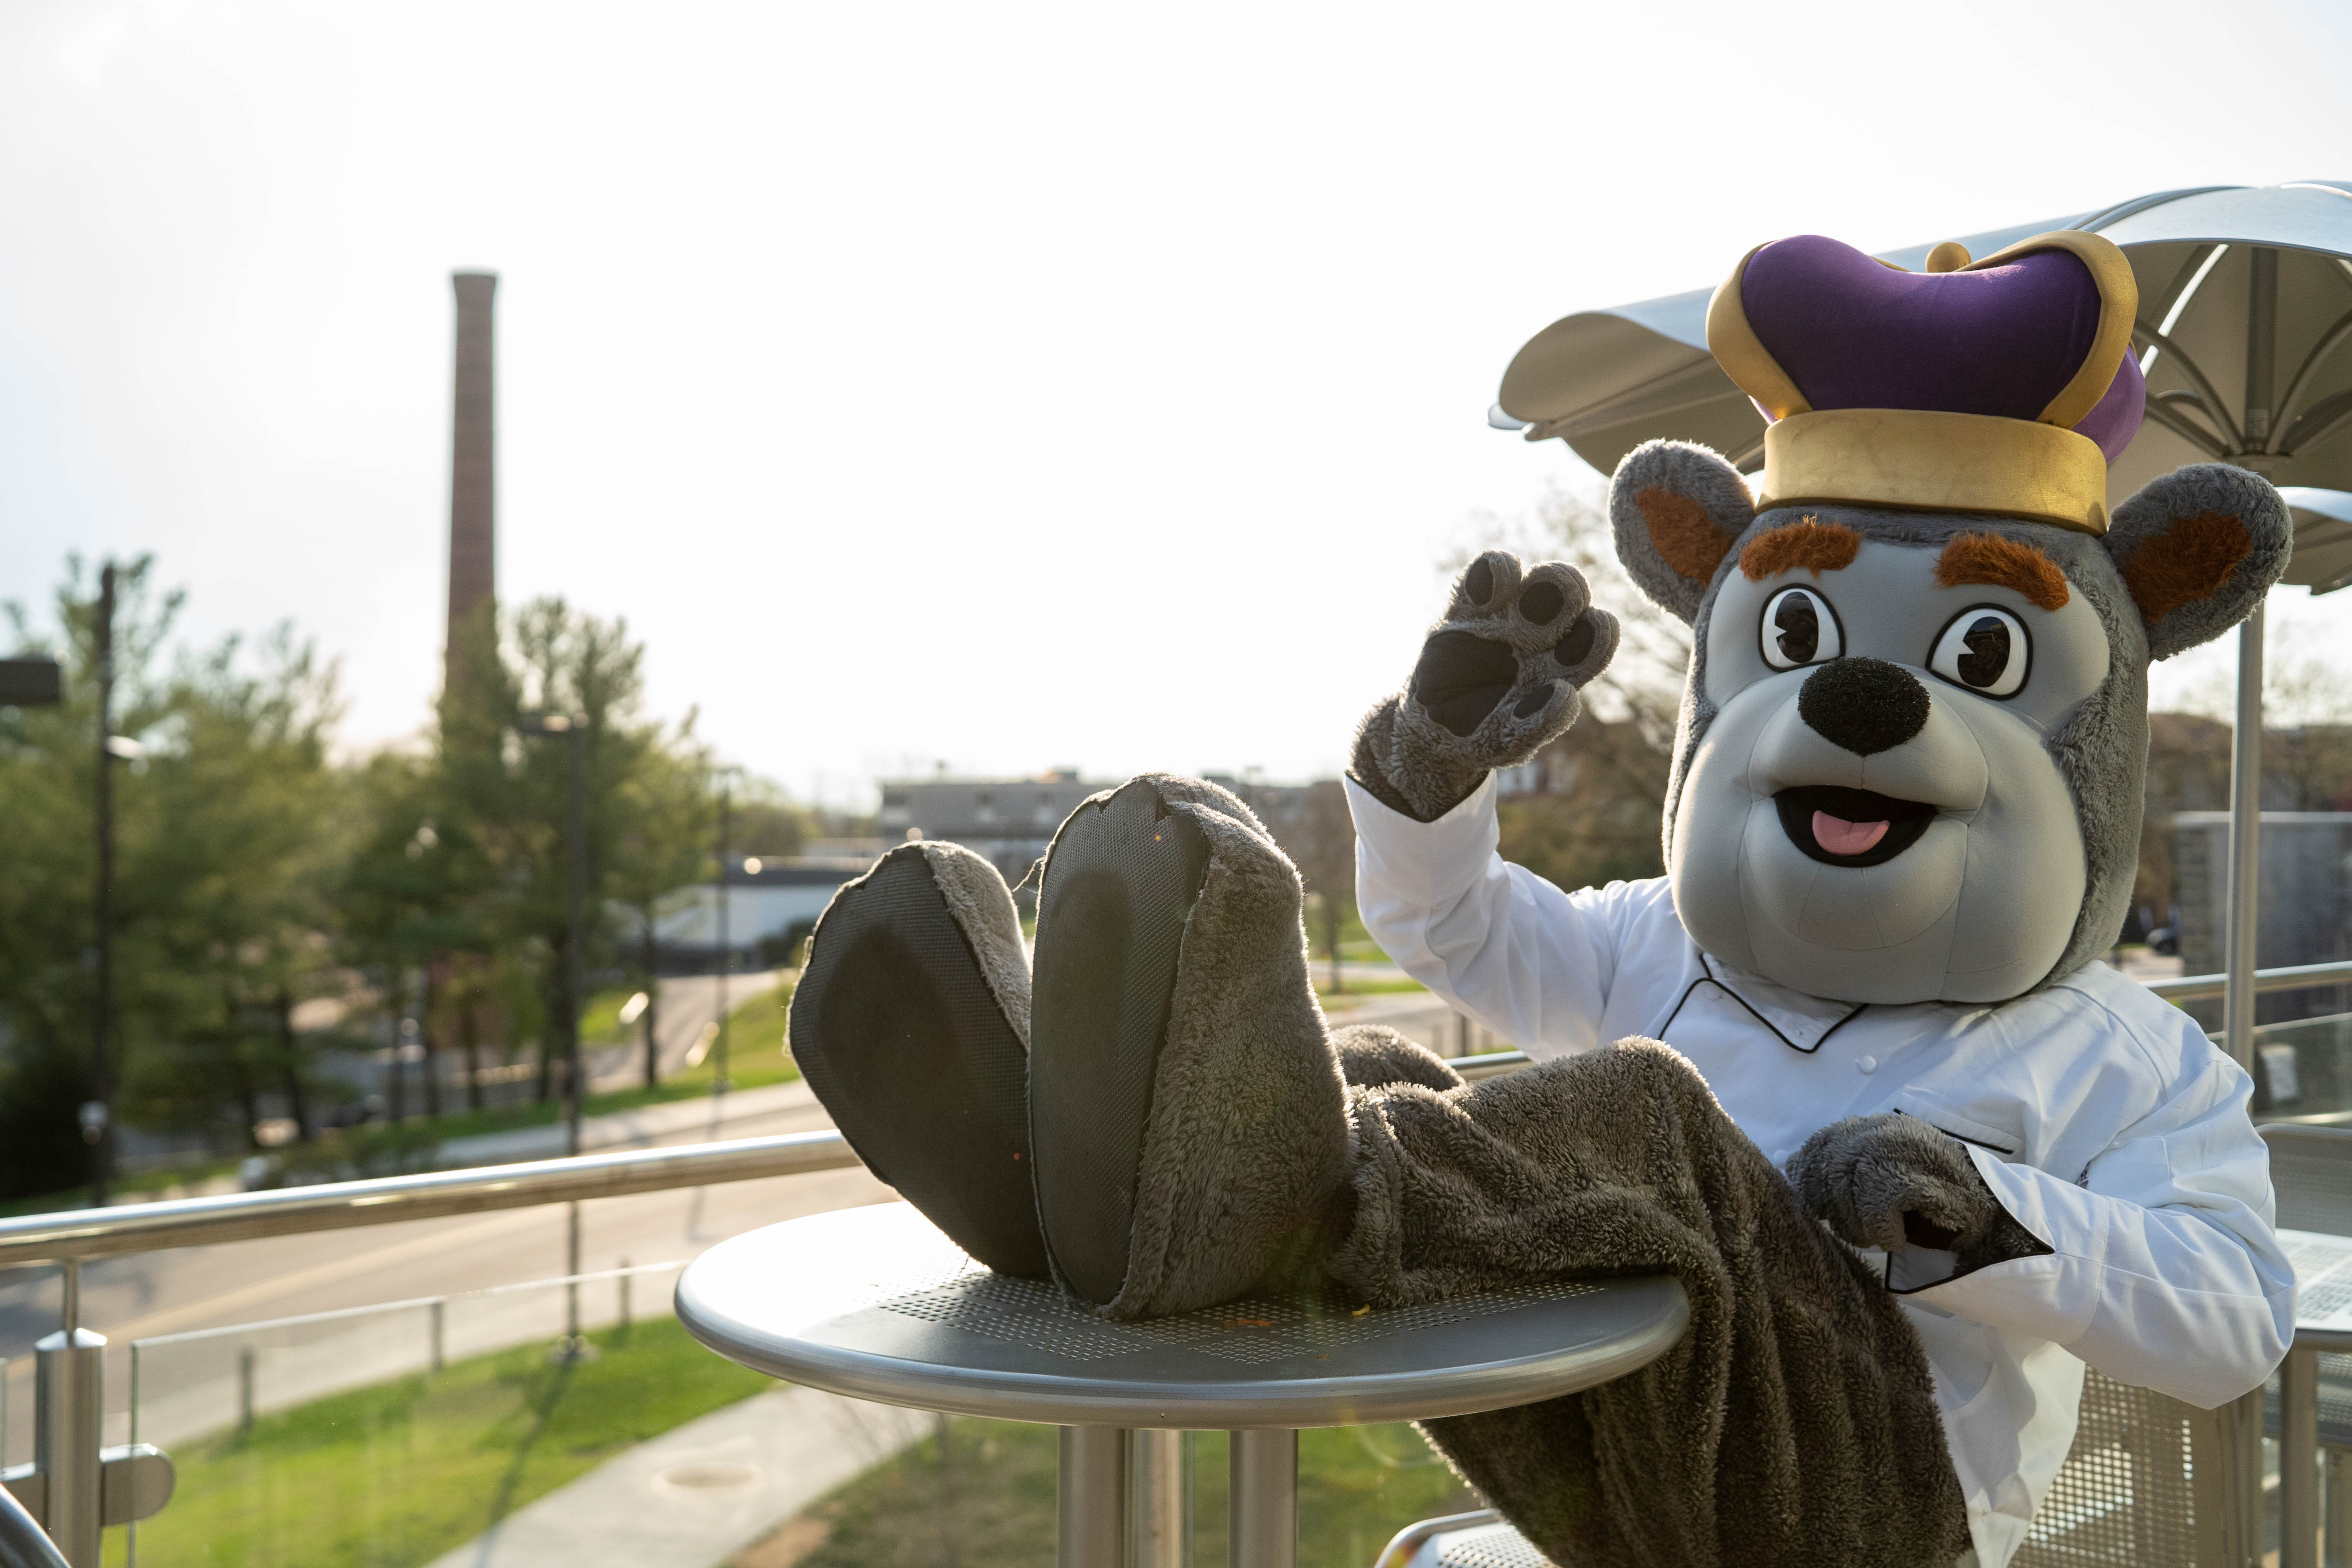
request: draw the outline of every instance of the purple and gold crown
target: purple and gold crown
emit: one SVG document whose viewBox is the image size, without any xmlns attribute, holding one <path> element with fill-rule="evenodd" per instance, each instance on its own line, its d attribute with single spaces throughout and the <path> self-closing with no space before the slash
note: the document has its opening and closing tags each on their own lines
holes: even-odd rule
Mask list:
<svg viewBox="0 0 2352 1568">
<path fill-rule="evenodd" d="M 1768 418 L 1759 507 L 1834 502 L 2010 514 L 2095 534 L 2106 531 L 2106 465 L 2126 447 L 2144 416 L 2145 384 L 2129 346 L 2138 296 L 2129 261 L 2107 239 L 2063 230 L 2031 237 L 1979 262 L 1948 242 L 1929 254 L 1927 273 L 1914 274 L 1823 237 L 1798 236 L 1752 249 L 1711 299 L 1707 344 L 1720 365 Z"/>
</svg>

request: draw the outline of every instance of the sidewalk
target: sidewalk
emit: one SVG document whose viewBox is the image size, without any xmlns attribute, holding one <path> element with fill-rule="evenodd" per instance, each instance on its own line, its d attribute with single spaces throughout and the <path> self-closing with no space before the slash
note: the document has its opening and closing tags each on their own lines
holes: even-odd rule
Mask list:
<svg viewBox="0 0 2352 1568">
<path fill-rule="evenodd" d="M 723 1097 L 702 1097 L 583 1118 L 580 1151 L 585 1152 L 645 1144 L 684 1132 L 701 1131 L 712 1139 L 723 1137 L 728 1124 L 815 1104 L 814 1093 L 803 1080 L 730 1092 Z M 565 1152 L 565 1128 L 559 1122 L 449 1140 L 441 1144 L 435 1159 L 437 1168 L 450 1169 L 562 1156 Z"/>
<path fill-rule="evenodd" d="M 633 1568 L 711 1568 L 855 1476 L 894 1455 L 929 1431 L 934 1416 L 785 1385 L 718 1411 L 645 1443 L 519 1510 L 477 1540 L 437 1559 L 429 1568 L 579 1568 L 585 1563 L 626 1563 Z"/>
</svg>

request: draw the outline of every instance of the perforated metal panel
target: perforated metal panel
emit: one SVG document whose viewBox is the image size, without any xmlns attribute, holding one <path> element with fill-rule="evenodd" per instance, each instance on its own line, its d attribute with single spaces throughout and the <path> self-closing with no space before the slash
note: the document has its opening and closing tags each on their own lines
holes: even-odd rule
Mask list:
<svg viewBox="0 0 2352 1568">
<path fill-rule="evenodd" d="M 2276 1224 L 2281 1227 L 2352 1236 L 2352 1130 L 2274 1123 L 2260 1130 L 2271 1154 L 2271 1172 L 2276 1200 Z M 2306 1319 L 2318 1315 L 2299 1308 L 2298 1316 Z"/>
<path fill-rule="evenodd" d="M 1538 1552 L 1517 1531 L 1507 1525 L 1498 1524 L 1457 1532 L 1433 1540 L 1431 1543 L 1436 1550 L 1430 1568 L 1552 1568 L 1549 1559 Z"/>
<path fill-rule="evenodd" d="M 2323 1354 L 2318 1357 L 2317 1415 L 2318 1442 L 2328 1447 L 2352 1449 L 2352 1354 Z M 2274 1377 L 2264 1391 L 2264 1430 L 2267 1436 L 2279 1436 L 2281 1419 L 2281 1391 Z"/>
<path fill-rule="evenodd" d="M 2079 1429 L 2074 1446 L 2034 1519 L 2025 1545 L 2012 1561 L 2016 1568 L 2196 1568 L 2189 1417 L 2184 1407 L 2151 1391 L 2126 1386 L 2087 1370 Z"/>
<path fill-rule="evenodd" d="M 1248 1365 L 1381 1339 L 1394 1333 L 1471 1320 L 1533 1301 L 1566 1300 L 1596 1292 L 1595 1285 L 1574 1281 L 1544 1282 L 1487 1294 L 1391 1310 L 1358 1310 L 1337 1293 L 1312 1300 L 1245 1299 L 1202 1311 L 1136 1322 L 1109 1322 L 1074 1305 L 1050 1284 L 992 1274 L 975 1265 L 927 1280 L 900 1282 L 898 1292 L 876 1304 L 886 1310 L 1083 1362 L 1171 1345 Z"/>
</svg>

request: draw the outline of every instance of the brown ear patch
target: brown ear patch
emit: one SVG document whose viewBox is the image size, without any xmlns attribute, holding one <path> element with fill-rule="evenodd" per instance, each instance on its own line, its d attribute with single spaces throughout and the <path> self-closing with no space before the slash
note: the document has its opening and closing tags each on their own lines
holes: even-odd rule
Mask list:
<svg viewBox="0 0 2352 1568">
<path fill-rule="evenodd" d="M 2068 602 L 2071 594 L 2063 572 L 2052 558 L 2037 547 L 1990 533 L 1959 534 L 1947 542 L 1938 556 L 1936 571 L 1937 585 L 1948 588 L 1969 584 L 2008 587 L 2045 610 L 2057 611 Z"/>
<path fill-rule="evenodd" d="M 1840 524 L 1824 524 L 1811 517 L 1767 531 L 1750 542 L 1740 553 L 1740 569 L 1748 581 L 1756 582 L 1792 570 L 1810 570 L 1817 579 L 1822 572 L 1841 570 L 1853 563 L 1862 541 L 1858 531 Z"/>
<path fill-rule="evenodd" d="M 1638 492 L 1633 500 L 1645 522 L 1652 544 L 1662 560 L 1679 575 L 1703 584 L 1710 581 L 1734 540 L 1717 526 L 1698 501 L 1655 485 Z"/>
<path fill-rule="evenodd" d="M 2252 552 L 2252 534 L 2242 521 L 2233 513 L 2206 512 L 2181 519 L 2164 533 L 2147 539 L 2138 546 L 2123 570 L 2126 585 L 2145 621 L 2151 626 L 2165 616 L 2190 603 L 2210 597 L 2228 583 L 2240 563 Z"/>
</svg>

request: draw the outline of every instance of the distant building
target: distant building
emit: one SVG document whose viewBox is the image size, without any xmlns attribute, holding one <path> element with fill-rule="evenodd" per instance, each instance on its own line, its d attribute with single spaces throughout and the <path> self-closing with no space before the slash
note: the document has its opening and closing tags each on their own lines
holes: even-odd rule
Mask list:
<svg viewBox="0 0 2352 1568">
<path fill-rule="evenodd" d="M 774 968 L 790 961 L 838 888 L 870 868 L 872 858 L 779 859 L 731 857 L 725 879 L 728 948 L 735 969 Z M 679 889 L 656 924 L 658 963 L 665 973 L 709 973 L 719 966 L 719 889 L 707 883 Z"/>
<path fill-rule="evenodd" d="M 877 825 L 886 843 L 919 838 L 951 841 L 989 859 L 1010 883 L 1018 884 L 1046 850 L 1059 824 L 1087 796 L 1115 785 L 1116 781 L 1083 781 L 1075 768 L 1063 768 L 1028 778 L 971 779 L 944 776 L 883 780 Z"/>
</svg>

